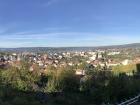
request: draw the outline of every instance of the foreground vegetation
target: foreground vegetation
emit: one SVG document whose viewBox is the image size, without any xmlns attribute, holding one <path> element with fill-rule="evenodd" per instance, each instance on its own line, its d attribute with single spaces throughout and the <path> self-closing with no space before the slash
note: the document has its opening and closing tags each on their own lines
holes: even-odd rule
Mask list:
<svg viewBox="0 0 140 105">
<path fill-rule="evenodd" d="M 0 105 L 46 105 L 50 104 L 65 105 L 74 105 L 93 104 L 100 105 L 103 103 L 115 103 L 127 99 L 140 93 L 140 79 L 133 76 L 128 76 L 124 73 L 123 72 L 118 75 L 114 75 L 112 72 L 108 71 L 100 71 L 94 68 L 88 67 L 86 67 L 86 75 L 84 76 L 77 76 L 75 75 L 75 71 L 72 67 L 58 68 L 54 70 L 49 69 L 46 74 L 40 74 L 40 71 L 37 69 L 31 72 L 29 70 L 28 64 L 24 63 L 21 69 L 12 67 L 5 69 L 0 70 Z"/>
</svg>

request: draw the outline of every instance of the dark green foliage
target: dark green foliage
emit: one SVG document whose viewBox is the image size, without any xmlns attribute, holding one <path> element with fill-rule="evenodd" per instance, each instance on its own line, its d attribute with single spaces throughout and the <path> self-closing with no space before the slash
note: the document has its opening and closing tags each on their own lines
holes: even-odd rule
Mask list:
<svg viewBox="0 0 140 105">
<path fill-rule="evenodd" d="M 6 70 L 0 70 L 0 105 L 45 105 L 49 104 L 70 105 L 75 105 L 90 104 L 101 105 L 101 103 L 114 103 L 122 101 L 136 95 L 140 92 L 140 79 L 138 78 L 130 77 L 123 73 L 118 75 L 113 75 L 110 71 L 106 71 L 98 70 L 91 66 L 85 67 L 86 69 L 86 75 L 82 77 L 76 76 L 74 71 L 72 67 L 61 68 L 57 70 L 50 70 L 45 74 L 40 75 L 39 70 L 34 70 L 33 72 L 29 72 L 28 67 L 28 66 L 25 62 L 22 67 L 23 68 L 10 68 Z"/>
<path fill-rule="evenodd" d="M 77 81 L 76 77 L 74 73 L 76 73 L 72 70 L 60 70 L 57 75 L 57 84 L 58 82 L 57 88 L 61 89 L 60 90 L 60 91 L 67 92 L 74 92 L 79 90 L 79 81 Z"/>
</svg>

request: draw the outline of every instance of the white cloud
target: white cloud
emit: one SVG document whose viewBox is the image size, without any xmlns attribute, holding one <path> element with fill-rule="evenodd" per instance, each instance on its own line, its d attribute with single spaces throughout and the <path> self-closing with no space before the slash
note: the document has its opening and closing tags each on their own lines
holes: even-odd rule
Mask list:
<svg viewBox="0 0 140 105">
<path fill-rule="evenodd" d="M 140 36 L 136 35 L 121 35 L 103 34 L 99 34 L 87 32 L 59 32 L 53 33 L 55 32 L 49 33 L 41 33 L 43 34 L 36 33 L 36 34 L 28 32 L 21 32 L 10 35 L 5 35 L 0 36 L 0 38 L 2 41 L 0 43 L 1 46 L 15 46 L 19 47 L 24 46 L 56 46 L 54 47 L 63 46 L 96 46 L 113 45 L 123 44 L 132 43 L 136 43 L 140 42 Z"/>
</svg>

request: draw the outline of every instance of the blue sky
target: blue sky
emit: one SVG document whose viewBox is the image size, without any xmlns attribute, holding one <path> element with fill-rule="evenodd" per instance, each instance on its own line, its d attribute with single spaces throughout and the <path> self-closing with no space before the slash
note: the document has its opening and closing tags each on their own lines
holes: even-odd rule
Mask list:
<svg viewBox="0 0 140 105">
<path fill-rule="evenodd" d="M 110 45 L 114 45 L 132 43 L 136 43 L 140 42 L 140 8 L 139 3 L 140 5 L 140 0 L 0 0 L 0 47 L 49 47 L 78 46 L 95 46 Z"/>
</svg>

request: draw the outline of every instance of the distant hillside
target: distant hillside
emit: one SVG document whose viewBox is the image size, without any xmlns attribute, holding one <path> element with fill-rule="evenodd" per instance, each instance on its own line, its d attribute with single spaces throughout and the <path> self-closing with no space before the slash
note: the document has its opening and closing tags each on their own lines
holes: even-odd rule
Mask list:
<svg viewBox="0 0 140 105">
<path fill-rule="evenodd" d="M 116 49 L 120 48 L 118 49 L 123 48 L 140 48 L 140 43 L 134 43 L 130 44 L 120 45 L 104 46 L 92 47 L 28 47 L 14 48 L 0 48 L 0 51 L 4 51 L 5 53 L 5 51 L 12 52 L 26 52 L 24 51 L 31 52 L 54 52 L 69 51 L 86 51 L 90 50 L 105 49 Z"/>
<path fill-rule="evenodd" d="M 100 46 L 95 48 L 104 48 L 102 49 L 107 48 L 107 49 L 120 48 L 140 48 L 140 43 L 134 43 L 130 44 L 118 45 L 106 46 Z"/>
</svg>

